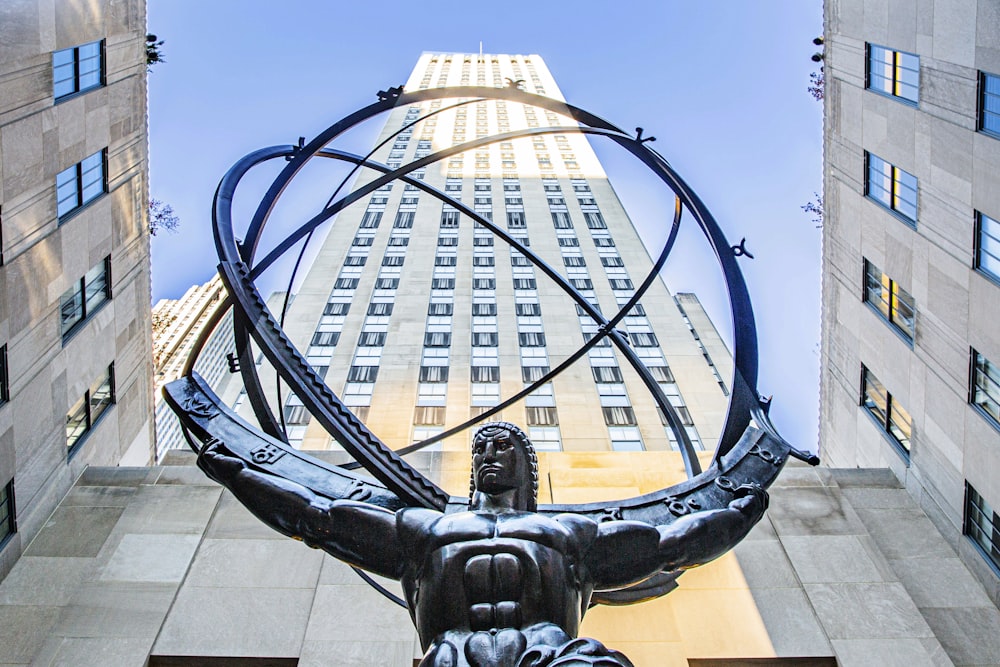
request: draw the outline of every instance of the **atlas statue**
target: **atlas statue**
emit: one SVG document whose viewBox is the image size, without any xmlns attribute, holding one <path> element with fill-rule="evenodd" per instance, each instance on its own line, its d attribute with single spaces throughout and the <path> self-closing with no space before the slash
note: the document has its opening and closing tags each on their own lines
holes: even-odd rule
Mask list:
<svg viewBox="0 0 1000 667">
<path fill-rule="evenodd" d="M 260 149 L 237 162 L 223 178 L 216 193 L 213 220 L 219 272 L 228 293 L 195 344 L 183 377 L 163 389 L 204 472 L 226 487 L 264 523 L 350 564 L 366 581 L 409 612 L 424 650 L 423 667 L 512 667 L 631 666 L 627 657 L 595 640 L 577 637 L 585 611 L 597 604 L 631 604 L 670 593 L 682 571 L 711 561 L 735 546 L 763 516 L 768 504 L 767 489 L 790 456 L 816 465 L 819 459 L 786 443 L 768 419 L 770 400 L 757 394 L 757 340 L 752 308 L 737 258 L 753 259 L 744 242 L 731 246 L 707 208 L 639 130 L 633 135 L 571 104 L 525 92 L 514 82 L 506 88 L 456 87 L 408 91 L 396 86 L 378 93 L 378 101 L 338 121 L 311 141 Z M 565 292 L 596 325 L 596 332 L 578 350 L 522 390 L 463 423 L 400 450 L 389 449 L 344 403 L 281 330 L 284 313 L 271 313 L 254 280 L 300 241 L 303 253 L 316 228 L 356 201 L 397 180 L 441 201 L 509 245 Z M 608 139 L 630 152 L 674 192 L 675 206 L 667 240 L 647 276 L 617 313 L 608 317 L 522 241 L 481 213 L 411 172 L 470 150 L 521 137 L 570 132 Z M 538 504 L 538 459 L 528 436 L 513 423 L 486 421 L 544 385 L 601 343 L 609 341 L 648 388 L 677 444 L 689 478 L 670 487 L 629 499 L 578 505 Z M 704 470 L 678 413 L 618 325 L 658 277 L 676 239 L 684 209 L 691 213 L 719 260 L 730 301 L 733 326 L 734 371 L 726 420 L 710 466 Z M 358 124 L 401 105 L 411 110 L 401 127 L 379 145 L 384 145 L 432 115 L 491 98 L 534 106 L 571 119 L 571 124 L 506 132 L 442 149 L 404 164 L 388 164 L 331 147 L 333 141 Z M 272 211 L 294 177 L 313 159 L 334 159 L 355 165 L 322 210 L 258 259 L 258 245 Z M 257 351 L 318 424 L 354 459 L 335 466 L 290 446 L 282 415 L 275 416 L 258 373 Z M 224 404 L 193 367 L 212 330 L 231 309 L 236 352 L 229 360 L 231 372 L 240 372 L 257 424 L 251 424 Z M 474 427 L 469 497 L 449 495 L 405 460 L 406 455 Z M 237 185 L 251 169 L 274 159 L 286 162 L 243 232 L 235 229 L 232 204 Z M 340 191 L 360 167 L 381 174 L 342 196 Z M 401 582 L 402 599 L 378 584 L 366 571 Z M 424 102 L 454 98 L 454 103 L 419 115 Z"/>
</svg>

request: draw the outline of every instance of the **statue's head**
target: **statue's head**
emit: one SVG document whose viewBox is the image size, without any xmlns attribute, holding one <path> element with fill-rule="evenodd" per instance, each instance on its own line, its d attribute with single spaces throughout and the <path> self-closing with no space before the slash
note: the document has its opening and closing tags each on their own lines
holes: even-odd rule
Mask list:
<svg viewBox="0 0 1000 667">
<path fill-rule="evenodd" d="M 472 496 L 477 492 L 492 496 L 498 496 L 513 490 L 513 508 L 525 511 L 535 511 L 537 507 L 538 473 L 537 455 L 525 432 L 515 425 L 507 422 L 492 422 L 483 425 L 475 432 L 472 445 L 472 474 L 470 492 Z"/>
</svg>

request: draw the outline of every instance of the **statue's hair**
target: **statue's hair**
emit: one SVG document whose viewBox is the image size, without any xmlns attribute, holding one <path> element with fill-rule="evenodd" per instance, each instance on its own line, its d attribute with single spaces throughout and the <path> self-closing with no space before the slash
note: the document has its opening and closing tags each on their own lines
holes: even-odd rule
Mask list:
<svg viewBox="0 0 1000 667">
<path fill-rule="evenodd" d="M 475 431 L 472 441 L 473 449 L 477 439 L 481 436 L 492 436 L 503 430 L 510 432 L 515 440 L 515 444 L 526 454 L 530 476 L 530 488 L 526 480 L 522 490 L 529 490 L 526 510 L 532 512 L 537 511 L 537 499 L 539 482 L 538 463 L 537 455 L 533 445 L 525 432 L 513 423 L 501 421 L 502 422 L 489 422 L 482 425 Z M 470 476 L 470 502 L 476 490 L 475 470 L 473 466 Z"/>
</svg>

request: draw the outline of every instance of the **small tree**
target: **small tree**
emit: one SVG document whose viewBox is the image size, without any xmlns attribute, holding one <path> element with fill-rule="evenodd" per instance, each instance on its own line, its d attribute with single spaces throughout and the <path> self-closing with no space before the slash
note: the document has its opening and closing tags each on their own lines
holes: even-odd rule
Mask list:
<svg viewBox="0 0 1000 667">
<path fill-rule="evenodd" d="M 802 210 L 812 215 L 812 221 L 816 226 L 817 229 L 822 228 L 824 220 L 823 200 L 823 196 L 818 193 L 814 193 L 814 199 L 810 201 L 805 205 L 801 206 Z"/>
<path fill-rule="evenodd" d="M 810 84 L 807 90 L 813 96 L 815 100 L 820 101 L 824 100 L 824 93 L 825 83 L 823 70 L 822 69 L 818 72 L 812 72 L 810 75 Z"/>
<path fill-rule="evenodd" d="M 155 199 L 151 198 L 149 201 L 149 232 L 151 236 L 155 236 L 159 231 L 164 230 L 170 232 L 176 232 L 180 222 L 178 217 L 175 215 L 171 206 Z"/>
<path fill-rule="evenodd" d="M 146 56 L 147 72 L 151 71 L 152 66 L 165 61 L 161 48 L 165 42 L 163 40 L 159 40 L 155 34 L 147 34 L 145 48 Z"/>
</svg>

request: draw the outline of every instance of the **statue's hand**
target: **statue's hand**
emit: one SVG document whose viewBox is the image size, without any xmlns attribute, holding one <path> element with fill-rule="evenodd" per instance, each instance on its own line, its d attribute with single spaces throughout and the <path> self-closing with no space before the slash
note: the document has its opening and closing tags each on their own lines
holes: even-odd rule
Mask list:
<svg viewBox="0 0 1000 667">
<path fill-rule="evenodd" d="M 769 494 L 758 484 L 754 483 L 750 483 L 739 486 L 734 492 L 736 498 L 728 504 L 730 508 L 738 510 L 753 521 L 754 523 L 760 519 L 767 508 L 769 503 Z"/>
<path fill-rule="evenodd" d="M 242 460 L 230 454 L 224 447 L 220 441 L 210 445 L 204 446 L 198 456 L 197 465 L 211 478 L 225 485 L 228 481 L 232 479 L 246 467 Z"/>
</svg>

